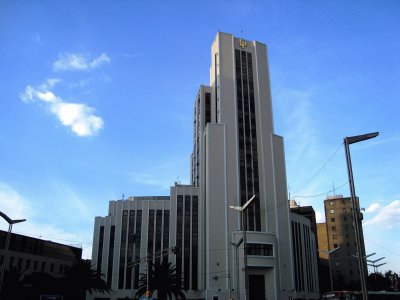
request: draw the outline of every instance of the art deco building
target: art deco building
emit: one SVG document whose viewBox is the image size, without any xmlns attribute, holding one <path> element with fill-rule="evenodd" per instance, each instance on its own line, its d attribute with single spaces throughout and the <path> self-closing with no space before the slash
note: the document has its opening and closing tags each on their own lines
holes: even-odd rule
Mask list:
<svg viewBox="0 0 400 300">
<path fill-rule="evenodd" d="M 127 200 L 111 201 L 107 217 L 96 217 L 92 258 L 112 289 L 109 299 L 120 299 L 131 296 L 137 286 L 139 273 L 146 273 L 146 264 L 136 264 L 132 269 L 128 268 L 134 259 L 144 257 L 149 253 L 153 254 L 176 245 L 179 250 L 176 255 L 166 254 L 183 277 L 188 299 L 292 299 L 297 295 L 294 281 L 290 216 L 287 196 L 283 138 L 274 134 L 267 54 L 267 47 L 262 43 L 244 40 L 219 31 L 211 47 L 210 85 L 201 85 L 194 102 L 194 144 L 191 159 L 191 185 L 176 184 L 172 189 L 169 197 L 131 197 Z M 242 214 L 230 206 L 241 207 L 255 195 L 254 199 Z"/>
</svg>

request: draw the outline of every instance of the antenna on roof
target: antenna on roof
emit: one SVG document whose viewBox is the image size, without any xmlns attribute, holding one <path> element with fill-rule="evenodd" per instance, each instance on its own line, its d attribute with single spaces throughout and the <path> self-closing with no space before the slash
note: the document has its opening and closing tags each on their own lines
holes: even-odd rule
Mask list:
<svg viewBox="0 0 400 300">
<path fill-rule="evenodd" d="M 123 201 L 125 196 L 124 193 L 122 193 L 122 199 Z"/>
<path fill-rule="evenodd" d="M 333 195 L 335 196 L 336 195 L 335 190 L 335 186 L 333 181 L 332 185 L 333 183 Z"/>
</svg>

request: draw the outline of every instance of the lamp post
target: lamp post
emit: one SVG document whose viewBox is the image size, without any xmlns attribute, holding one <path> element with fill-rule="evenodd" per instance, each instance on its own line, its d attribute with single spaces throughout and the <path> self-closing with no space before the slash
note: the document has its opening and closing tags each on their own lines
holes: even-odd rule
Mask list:
<svg viewBox="0 0 400 300">
<path fill-rule="evenodd" d="M 349 181 L 351 196 L 353 215 L 354 227 L 356 239 L 360 277 L 362 295 L 364 300 L 368 299 L 365 271 L 366 267 L 363 259 L 363 255 L 365 251 L 364 246 L 362 242 L 362 228 L 360 212 L 359 202 L 356 196 L 354 182 L 351 160 L 350 151 L 349 145 L 355 143 L 374 138 L 378 136 L 380 132 L 375 132 L 362 135 L 347 137 L 344 138 L 344 142 L 346 158 Z"/>
<path fill-rule="evenodd" d="M 19 219 L 13 220 L 7 216 L 7 215 L 0 211 L 0 215 L 3 219 L 7 221 L 9 225 L 6 242 L 4 250 L 4 256 L 1 268 L 0 279 L 0 295 L 1 293 L 3 283 L 5 267 L 7 260 L 8 251 L 10 240 L 12 229 L 13 224 L 20 223 L 26 221 L 26 219 Z"/>
<path fill-rule="evenodd" d="M 236 272 L 235 276 L 236 284 L 236 299 L 239 299 L 240 295 L 239 294 L 239 279 L 238 281 L 239 275 L 239 270 L 238 253 L 238 248 L 241 244 L 243 241 L 243 237 L 236 243 L 231 243 L 231 245 L 235 247 L 235 254 Z"/>
<path fill-rule="evenodd" d="M 331 268 L 330 255 L 337 251 L 337 250 L 341 249 L 341 246 L 338 247 L 331 250 L 317 250 L 328 255 L 329 272 L 330 278 L 330 283 L 331 291 L 333 291 L 333 283 L 332 272 Z"/>
<path fill-rule="evenodd" d="M 234 209 L 240 212 L 241 214 L 241 225 L 243 233 L 243 237 L 244 257 L 244 273 L 245 279 L 244 283 L 245 291 L 245 300 L 249 299 L 248 298 L 248 289 L 247 264 L 246 243 L 247 242 L 246 237 L 246 233 L 247 229 L 245 225 L 245 212 L 248 207 L 252 202 L 255 199 L 256 195 L 254 195 L 242 206 L 230 206 L 230 208 Z"/>
</svg>

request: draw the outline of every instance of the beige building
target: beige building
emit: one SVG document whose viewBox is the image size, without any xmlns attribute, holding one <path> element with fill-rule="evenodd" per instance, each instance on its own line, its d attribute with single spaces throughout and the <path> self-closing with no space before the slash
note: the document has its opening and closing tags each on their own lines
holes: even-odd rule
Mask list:
<svg viewBox="0 0 400 300">
<path fill-rule="evenodd" d="M 340 249 L 331 254 L 330 257 L 322 251 L 319 252 L 320 258 L 326 261 L 330 258 L 331 271 L 334 290 L 360 290 L 360 279 L 358 262 L 357 257 L 357 247 L 353 222 L 353 214 L 351 198 L 339 195 L 328 196 L 324 203 L 326 223 L 318 224 L 318 239 L 319 249 L 327 251 L 340 247 Z M 365 249 L 361 255 L 365 256 Z M 364 249 L 364 243 L 361 248 Z"/>
</svg>

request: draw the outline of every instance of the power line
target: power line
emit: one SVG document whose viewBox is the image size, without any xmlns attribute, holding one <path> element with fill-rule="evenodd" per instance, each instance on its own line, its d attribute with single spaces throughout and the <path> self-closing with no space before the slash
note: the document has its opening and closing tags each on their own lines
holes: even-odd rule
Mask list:
<svg viewBox="0 0 400 300">
<path fill-rule="evenodd" d="M 338 187 L 323 193 L 316 195 L 300 196 L 301 195 L 297 196 L 292 197 L 294 198 L 312 198 L 322 196 L 337 190 L 343 187 L 348 184 L 348 181 L 347 181 Z"/>
<path fill-rule="evenodd" d="M 364 238 L 366 239 L 379 247 L 393 254 L 394 255 L 399 256 L 400 258 L 400 254 L 393 251 L 387 248 L 386 248 L 378 243 L 366 237 Z"/>
<path fill-rule="evenodd" d="M 79 245 L 86 244 L 92 244 L 92 242 L 86 242 L 70 240 L 58 238 L 51 237 L 40 235 L 30 234 L 22 232 L 14 231 L 12 232 L 18 234 L 19 234 L 27 236 L 36 238 L 52 240 L 61 241 L 77 244 L 81 244 Z"/>
<path fill-rule="evenodd" d="M 325 168 L 325 166 L 329 163 L 339 150 L 342 147 L 343 143 L 342 141 L 340 144 L 334 152 L 324 164 L 316 171 L 304 185 L 306 188 L 310 182 L 318 175 L 321 170 Z M 298 192 L 301 189 L 297 189 Z"/>
</svg>

